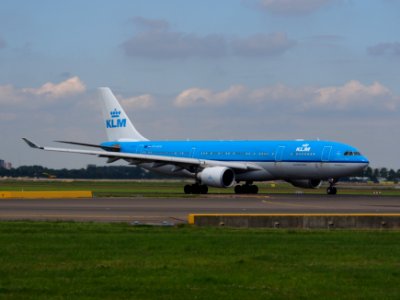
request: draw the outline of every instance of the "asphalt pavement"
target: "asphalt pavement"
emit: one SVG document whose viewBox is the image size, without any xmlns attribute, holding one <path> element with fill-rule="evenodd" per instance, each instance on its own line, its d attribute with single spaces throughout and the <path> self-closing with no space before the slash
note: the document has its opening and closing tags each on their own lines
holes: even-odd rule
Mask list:
<svg viewBox="0 0 400 300">
<path fill-rule="evenodd" d="M 67 199 L 0 199 L 0 220 L 57 220 L 80 221 L 111 222 L 129 222 L 139 224 L 159 224 L 164 225 L 180 223 L 186 223 L 188 214 L 193 213 L 210 213 L 214 214 L 223 213 L 248 213 L 257 214 L 296 213 L 300 214 L 311 213 L 337 214 L 356 213 L 400 214 L 400 197 L 391 197 L 375 195 L 367 196 L 356 196 L 338 195 L 334 196 L 302 194 L 298 195 L 254 195 L 250 196 L 240 195 L 211 195 L 189 198 L 151 198 L 147 197 L 113 198 Z"/>
</svg>

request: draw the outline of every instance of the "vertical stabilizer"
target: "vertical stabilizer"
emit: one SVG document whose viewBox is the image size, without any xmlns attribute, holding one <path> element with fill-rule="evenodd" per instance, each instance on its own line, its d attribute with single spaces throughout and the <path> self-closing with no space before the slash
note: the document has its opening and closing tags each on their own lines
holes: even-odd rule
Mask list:
<svg viewBox="0 0 400 300">
<path fill-rule="evenodd" d="M 121 106 L 118 101 L 113 94 L 109 87 L 102 87 L 98 89 L 99 97 L 102 101 L 102 109 L 104 121 L 104 125 L 106 130 L 107 136 L 109 141 L 146 141 L 147 139 L 140 134 L 135 128 L 129 119 L 124 110 Z"/>
</svg>

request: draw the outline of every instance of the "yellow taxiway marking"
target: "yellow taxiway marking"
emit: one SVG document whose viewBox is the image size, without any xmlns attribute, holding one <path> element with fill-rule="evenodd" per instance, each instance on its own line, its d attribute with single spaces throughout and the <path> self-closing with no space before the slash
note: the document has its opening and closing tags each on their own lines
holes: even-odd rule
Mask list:
<svg viewBox="0 0 400 300">
<path fill-rule="evenodd" d="M 0 191 L 0 198 L 9 199 L 19 198 L 22 199 L 45 199 L 52 198 L 50 199 L 57 198 L 92 198 L 93 196 L 92 191 Z"/>
<path fill-rule="evenodd" d="M 216 198 L 221 198 L 225 199 L 227 198 L 231 199 L 242 198 L 261 199 L 267 199 L 271 197 L 267 195 L 263 195 L 245 194 L 240 195 L 236 194 L 220 194 L 222 195 L 216 194 L 209 194 L 207 195 L 200 195 L 199 199 L 200 198 L 205 198 L 209 199 Z"/>
</svg>

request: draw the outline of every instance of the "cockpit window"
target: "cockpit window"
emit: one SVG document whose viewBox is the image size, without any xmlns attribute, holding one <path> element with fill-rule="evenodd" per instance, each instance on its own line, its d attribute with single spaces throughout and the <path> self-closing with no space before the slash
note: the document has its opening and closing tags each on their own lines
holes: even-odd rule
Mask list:
<svg viewBox="0 0 400 300">
<path fill-rule="evenodd" d="M 360 152 L 346 151 L 344 152 L 344 156 L 361 156 L 361 153 Z"/>
</svg>

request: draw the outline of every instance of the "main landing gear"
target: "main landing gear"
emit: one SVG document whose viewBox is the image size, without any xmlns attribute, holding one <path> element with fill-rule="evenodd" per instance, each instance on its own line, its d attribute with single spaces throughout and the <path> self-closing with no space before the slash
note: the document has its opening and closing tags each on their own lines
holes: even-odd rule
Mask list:
<svg viewBox="0 0 400 300">
<path fill-rule="evenodd" d="M 236 185 L 234 190 L 236 194 L 257 194 L 259 190 L 257 185 L 253 185 L 252 182 L 246 182 L 246 184 L 242 185 Z"/>
<path fill-rule="evenodd" d="M 184 189 L 184 193 L 187 194 L 207 194 L 208 192 L 208 186 L 206 185 L 202 185 L 197 183 L 195 184 L 189 185 L 185 185 Z"/>
<path fill-rule="evenodd" d="M 337 189 L 334 185 L 336 184 L 337 180 L 338 179 L 329 179 L 329 183 L 330 185 L 327 189 L 327 194 L 330 195 L 336 195 L 337 193 Z"/>
</svg>

